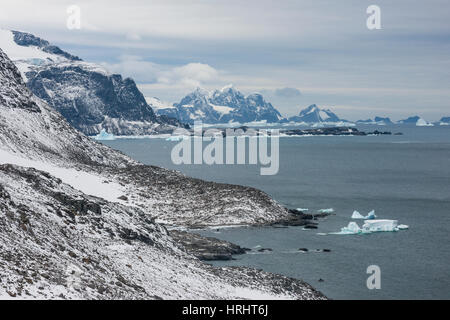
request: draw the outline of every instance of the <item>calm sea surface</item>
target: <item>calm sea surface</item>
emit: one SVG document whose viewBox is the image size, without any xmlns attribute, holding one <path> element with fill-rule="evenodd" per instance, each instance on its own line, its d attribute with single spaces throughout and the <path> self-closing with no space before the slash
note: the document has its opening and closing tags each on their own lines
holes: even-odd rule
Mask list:
<svg viewBox="0 0 450 320">
<path fill-rule="evenodd" d="M 232 262 L 217 262 L 216 265 L 236 265 L 251 266 L 305 280 L 332 299 L 410 299 L 429 298 L 450 299 L 450 126 L 428 127 L 391 126 L 378 129 L 405 133 L 400 136 L 332 137 L 301 137 L 280 139 L 280 172 L 273 176 L 261 176 L 257 165 L 173 165 L 170 155 L 172 148 L 177 143 L 158 139 L 121 139 L 103 142 L 144 163 L 178 170 L 190 176 L 213 181 L 253 186 L 266 192 L 279 202 L 290 208 L 308 208 L 311 213 L 324 208 L 334 208 L 336 214 L 320 222 L 319 229 L 306 231 L 298 227 L 282 228 L 237 228 L 202 231 L 198 233 L 231 241 L 247 248 L 267 247 L 274 249 L 272 253 L 240 255 Z M 392 233 L 379 233 L 367 235 L 319 235 L 325 233 L 338 231 L 349 223 L 353 209 L 365 214 L 374 208 L 379 218 L 398 219 L 399 223 L 409 225 L 409 230 Z M 370 265 L 378 265 L 381 270 L 381 290 L 369 290 L 365 284 L 369 275 L 365 272 Z M 330 253 L 313 253 L 314 249 L 331 249 Z M 375 130 L 376 126 L 358 127 L 364 131 Z M 309 248 L 309 253 L 299 253 L 298 248 Z"/>
</svg>

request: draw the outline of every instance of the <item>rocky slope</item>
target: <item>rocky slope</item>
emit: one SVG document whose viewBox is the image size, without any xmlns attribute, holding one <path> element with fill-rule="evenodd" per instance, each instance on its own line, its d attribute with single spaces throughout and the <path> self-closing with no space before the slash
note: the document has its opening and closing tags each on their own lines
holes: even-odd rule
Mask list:
<svg viewBox="0 0 450 320">
<path fill-rule="evenodd" d="M 214 268 L 203 264 L 175 243 L 164 228 L 154 222 L 149 215 L 139 209 L 108 202 L 102 199 L 86 195 L 47 173 L 30 168 L 24 168 L 12 165 L 0 165 L 0 257 L 0 299 L 193 299 L 249 299 L 253 298 L 322 299 L 322 295 L 303 282 L 255 270 L 228 268 Z"/>
<path fill-rule="evenodd" d="M 117 135 L 139 135 L 171 132 L 177 126 L 181 125 L 177 120 L 164 117 L 157 117 L 132 79 L 128 78 L 124 79 L 119 74 L 111 74 L 103 68 L 97 65 L 85 62 L 42 39 L 30 34 L 16 31 L 0 30 L 0 46 L 17 65 L 32 92 L 62 114 L 70 124 L 87 135 L 97 135 L 103 128 L 109 133 Z"/>
<path fill-rule="evenodd" d="M 0 96 L 2 100 L 0 111 L 0 163 L 11 162 L 33 167 L 50 172 L 57 177 L 89 194 L 103 197 L 108 200 L 141 207 L 155 217 L 172 224 L 193 225 L 201 224 L 206 225 L 264 223 L 269 223 L 288 215 L 286 210 L 261 191 L 245 187 L 213 183 L 189 178 L 177 172 L 150 166 L 143 166 L 122 154 L 93 141 L 74 129 L 55 111 L 44 102 L 33 95 L 26 87 L 17 69 L 11 61 L 0 50 Z M 122 195 L 126 196 L 128 200 L 116 199 Z"/>
<path fill-rule="evenodd" d="M 200 220 L 208 223 L 265 222 L 287 216 L 287 212 L 262 192 L 248 188 L 209 183 L 185 177 L 176 172 L 139 164 L 120 153 L 94 142 L 70 126 L 64 118 L 29 91 L 16 67 L 0 49 L 0 216 L 0 299 L 253 299 L 324 299 L 321 294 L 301 281 L 255 270 L 242 268 L 214 268 L 204 264 L 187 252 L 183 244 L 175 242 L 163 226 L 154 221 L 157 217 L 177 223 L 198 224 Z M 139 203 L 131 203 L 138 196 Z M 218 213 L 217 221 L 211 213 Z"/>
<path fill-rule="evenodd" d="M 279 112 L 269 103 L 265 101 L 262 95 L 256 93 L 246 96 L 232 86 L 226 86 L 224 88 L 210 92 L 199 88 L 182 99 L 179 103 L 175 103 L 172 107 L 160 107 L 155 109 L 157 113 L 175 117 L 182 122 L 191 124 L 197 120 L 210 124 L 228 123 L 231 122 L 245 123 L 259 121 L 265 121 L 269 123 L 277 122 L 282 118 Z"/>
</svg>

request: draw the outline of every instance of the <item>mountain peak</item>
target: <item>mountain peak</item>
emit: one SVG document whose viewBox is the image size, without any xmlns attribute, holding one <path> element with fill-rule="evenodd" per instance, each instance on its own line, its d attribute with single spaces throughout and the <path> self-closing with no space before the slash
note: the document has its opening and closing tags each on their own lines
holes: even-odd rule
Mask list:
<svg viewBox="0 0 450 320">
<path fill-rule="evenodd" d="M 225 86 L 220 89 L 220 92 L 238 91 L 234 86 L 233 84 L 229 84 Z"/>
<path fill-rule="evenodd" d="M 205 123 L 226 123 L 233 122 L 246 123 L 256 121 L 266 121 L 271 124 L 278 121 L 282 118 L 279 112 L 259 94 L 253 94 L 246 97 L 232 85 L 228 85 L 218 90 L 214 90 L 206 95 L 202 89 L 197 89 L 192 93 L 183 98 L 180 102 L 173 105 L 177 110 L 175 114 L 173 110 L 158 110 L 158 114 L 172 115 L 176 114 L 179 120 L 188 123 L 192 123 L 196 120 L 201 120 Z"/>
<path fill-rule="evenodd" d="M 211 93 L 207 90 L 199 86 L 197 87 L 196 87 L 194 91 L 191 94 L 198 96 L 209 96 L 210 94 Z"/>
<path fill-rule="evenodd" d="M 0 29 L 0 46 L 14 63 L 17 67 L 28 88 L 38 97 L 45 101 L 64 116 L 70 124 L 87 135 L 96 135 L 103 129 L 115 135 L 143 135 L 173 130 L 177 126 L 182 126 L 172 119 L 157 117 L 137 87 L 135 81 L 117 74 L 111 74 L 97 64 L 85 62 L 53 45 L 48 41 L 25 32 Z"/>
<path fill-rule="evenodd" d="M 300 111 L 298 116 L 291 117 L 288 119 L 289 121 L 298 122 L 314 123 L 325 122 L 336 122 L 343 121 L 329 109 L 323 109 L 319 108 L 316 104 L 313 104 Z"/>
</svg>

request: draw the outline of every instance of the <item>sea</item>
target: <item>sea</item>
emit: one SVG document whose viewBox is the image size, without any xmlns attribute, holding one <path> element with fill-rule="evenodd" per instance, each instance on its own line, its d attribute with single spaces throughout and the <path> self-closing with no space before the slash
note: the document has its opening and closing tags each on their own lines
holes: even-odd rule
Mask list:
<svg viewBox="0 0 450 320">
<path fill-rule="evenodd" d="M 316 213 L 322 209 L 334 209 L 333 214 L 319 221 L 318 229 L 305 230 L 301 227 L 276 228 L 272 227 L 243 227 L 196 230 L 200 234 L 230 241 L 244 247 L 252 249 L 248 254 L 234 256 L 234 260 L 214 262 L 215 266 L 247 266 L 304 280 L 331 299 L 450 299 L 450 126 L 419 127 L 402 125 L 384 126 L 366 125 L 357 128 L 364 131 L 392 131 L 403 135 L 281 137 L 279 143 L 279 172 L 275 175 L 260 175 L 260 165 L 175 165 L 171 159 L 171 151 L 178 142 L 159 138 L 121 138 L 103 143 L 126 154 L 143 163 L 180 171 L 189 176 L 211 181 L 251 186 L 263 190 L 280 203 L 289 208 L 300 208 L 309 213 Z M 409 226 L 408 230 L 355 235 L 343 235 L 329 234 L 339 231 L 353 220 L 361 226 L 364 221 L 350 219 L 354 209 L 365 215 L 373 209 L 379 219 L 392 219 Z M 259 252 L 259 248 L 269 248 L 273 251 Z M 298 248 L 307 248 L 309 252 L 301 252 Z M 377 287 L 372 286 L 376 275 Z"/>
</svg>

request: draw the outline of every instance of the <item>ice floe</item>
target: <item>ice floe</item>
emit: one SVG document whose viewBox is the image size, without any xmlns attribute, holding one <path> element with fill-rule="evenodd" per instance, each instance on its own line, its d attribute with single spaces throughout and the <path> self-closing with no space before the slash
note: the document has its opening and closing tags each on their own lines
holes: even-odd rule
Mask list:
<svg viewBox="0 0 450 320">
<path fill-rule="evenodd" d="M 323 213 L 333 213 L 334 211 L 334 209 L 333 208 L 329 208 L 327 209 L 322 209 L 318 210 L 318 212 Z"/>
</svg>

